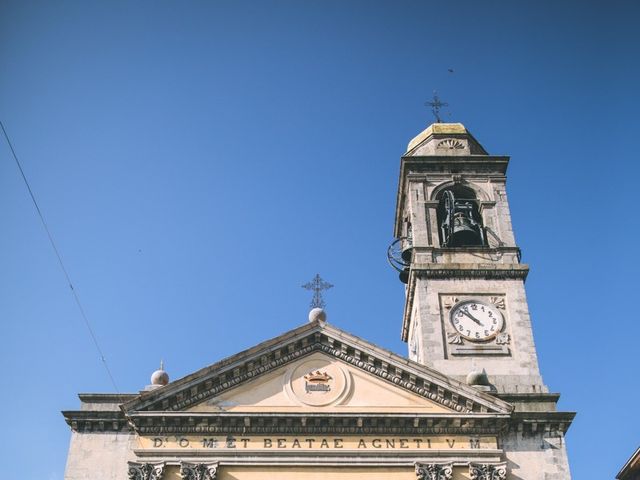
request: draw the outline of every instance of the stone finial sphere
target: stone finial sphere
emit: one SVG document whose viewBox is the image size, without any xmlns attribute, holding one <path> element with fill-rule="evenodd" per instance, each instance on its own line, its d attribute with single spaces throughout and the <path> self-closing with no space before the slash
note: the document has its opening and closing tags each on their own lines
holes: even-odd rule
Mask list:
<svg viewBox="0 0 640 480">
<path fill-rule="evenodd" d="M 325 311 L 321 308 L 313 308 L 309 313 L 309 322 L 313 322 L 317 320 L 322 322 L 326 321 L 327 316 L 326 315 Z"/>
<path fill-rule="evenodd" d="M 168 384 L 169 382 L 169 376 L 167 372 L 162 369 L 161 369 L 154 371 L 151 377 L 151 384 L 153 385 L 164 386 Z"/>
<path fill-rule="evenodd" d="M 471 386 L 490 386 L 490 381 L 489 383 L 488 377 L 486 373 L 483 368 L 483 370 L 476 370 L 472 371 L 467 375 L 466 379 L 466 383 Z"/>
</svg>

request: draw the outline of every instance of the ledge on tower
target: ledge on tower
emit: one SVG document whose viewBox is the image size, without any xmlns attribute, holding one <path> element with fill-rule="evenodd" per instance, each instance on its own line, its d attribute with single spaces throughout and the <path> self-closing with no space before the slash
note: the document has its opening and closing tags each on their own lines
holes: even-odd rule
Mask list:
<svg viewBox="0 0 640 480">
<path fill-rule="evenodd" d="M 410 141 L 407 148 L 407 153 L 403 156 L 413 156 L 484 155 L 489 154 L 461 123 L 434 123 L 419 134 Z"/>
</svg>

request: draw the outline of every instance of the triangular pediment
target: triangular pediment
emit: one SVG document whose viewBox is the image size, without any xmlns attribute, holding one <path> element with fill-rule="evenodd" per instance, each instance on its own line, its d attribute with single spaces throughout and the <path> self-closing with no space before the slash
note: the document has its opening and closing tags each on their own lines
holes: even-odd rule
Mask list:
<svg viewBox="0 0 640 480">
<path fill-rule="evenodd" d="M 307 356 L 208 399 L 187 409 L 188 412 L 211 412 L 256 413 L 260 412 L 297 413 L 309 412 L 344 413 L 358 412 L 363 413 L 450 413 L 455 411 L 423 396 L 394 385 L 323 352 L 316 352 Z"/>
<path fill-rule="evenodd" d="M 445 376 L 434 370 L 399 356 L 321 321 L 315 321 L 221 361 L 156 390 L 144 393 L 123 405 L 123 409 L 128 415 L 167 412 L 202 414 L 224 412 L 231 414 L 268 412 L 275 413 L 368 413 L 483 414 L 489 413 L 508 414 L 512 409 L 510 404 Z"/>
</svg>

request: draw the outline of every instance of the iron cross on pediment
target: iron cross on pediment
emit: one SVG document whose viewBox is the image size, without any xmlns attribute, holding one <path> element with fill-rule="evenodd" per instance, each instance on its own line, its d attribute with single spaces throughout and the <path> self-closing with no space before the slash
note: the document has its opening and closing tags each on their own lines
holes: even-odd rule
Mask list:
<svg viewBox="0 0 640 480">
<path fill-rule="evenodd" d="M 310 304 L 311 308 L 324 308 L 326 305 L 322 296 L 322 291 L 327 290 L 333 287 L 333 285 L 325 281 L 321 278 L 319 274 L 316 274 L 312 281 L 302 285 L 302 288 L 313 291 L 313 295 L 312 300 Z"/>
<path fill-rule="evenodd" d="M 438 96 L 436 91 L 434 89 L 432 101 L 425 102 L 425 106 L 431 106 L 432 112 L 436 119 L 436 123 L 441 123 L 440 113 L 440 109 L 443 107 L 448 106 L 448 103 L 442 102 Z"/>
</svg>

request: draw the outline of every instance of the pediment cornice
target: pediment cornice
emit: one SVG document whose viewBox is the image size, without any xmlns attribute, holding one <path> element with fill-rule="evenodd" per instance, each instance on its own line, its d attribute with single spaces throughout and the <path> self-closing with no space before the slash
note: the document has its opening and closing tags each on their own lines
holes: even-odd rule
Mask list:
<svg viewBox="0 0 640 480">
<path fill-rule="evenodd" d="M 564 435 L 576 414 L 572 412 L 513 412 L 509 414 L 349 414 L 323 413 L 227 413 L 157 412 L 134 412 L 127 416 L 120 411 L 66 411 L 62 414 L 73 431 L 95 433 L 135 432 L 140 435 L 184 435 L 189 434 L 234 435 L 264 435 L 268 434 L 305 435 L 321 434 L 330 435 L 431 435 L 446 434 L 490 435 L 513 431 L 525 436 L 532 436 L 542 433 L 549 435 Z"/>
<path fill-rule="evenodd" d="M 121 408 L 129 417 L 135 412 L 176 412 L 183 411 L 208 399 L 316 352 L 325 354 L 393 385 L 446 407 L 454 413 L 468 414 L 479 413 L 509 414 L 513 408 L 510 404 L 466 385 L 429 368 L 388 351 L 323 322 L 315 321 L 212 365 L 159 389 L 144 393 L 135 399 L 124 403 Z"/>
</svg>

